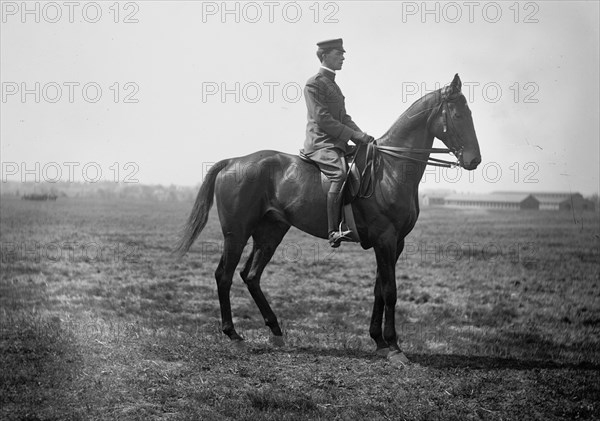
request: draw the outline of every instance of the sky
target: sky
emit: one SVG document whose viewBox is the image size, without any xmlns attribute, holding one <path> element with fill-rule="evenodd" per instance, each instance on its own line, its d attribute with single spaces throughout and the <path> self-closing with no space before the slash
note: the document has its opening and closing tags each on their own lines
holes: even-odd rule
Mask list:
<svg viewBox="0 0 600 421">
<path fill-rule="evenodd" d="M 307 79 L 318 71 L 316 42 L 343 37 L 347 58 L 336 79 L 346 98 L 346 109 L 362 130 L 378 138 L 411 104 L 430 91 L 448 84 L 458 72 L 472 114 L 484 162 L 474 171 L 428 168 L 420 188 L 482 193 L 497 190 L 538 191 L 578 191 L 587 195 L 599 192 L 599 114 L 599 3 L 570 1 L 482 2 L 361 1 L 297 2 L 287 1 L 231 2 L 154 1 L 40 2 L 3 1 L 0 35 L 0 77 L 2 84 L 0 142 L 3 181 L 60 181 L 195 185 L 201 182 L 209 166 L 222 159 L 268 148 L 296 154 L 303 144 L 307 109 L 301 91 Z"/>
</svg>

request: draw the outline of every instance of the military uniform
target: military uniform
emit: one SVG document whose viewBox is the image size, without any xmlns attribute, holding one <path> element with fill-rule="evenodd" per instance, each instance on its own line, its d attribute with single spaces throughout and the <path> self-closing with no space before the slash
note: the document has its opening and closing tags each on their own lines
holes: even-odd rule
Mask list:
<svg viewBox="0 0 600 421">
<path fill-rule="evenodd" d="M 346 112 L 344 96 L 335 81 L 335 69 L 341 69 L 344 51 L 342 39 L 334 39 L 317 43 L 319 48 L 317 55 L 322 64 L 318 73 L 307 81 L 304 92 L 308 112 L 307 117 L 306 135 L 303 154 L 317 164 L 322 172 L 328 177 L 331 182 L 327 196 L 328 235 L 329 242 L 332 247 L 339 247 L 341 241 L 352 241 L 351 231 L 342 229 L 341 216 L 341 203 L 339 199 L 347 171 L 344 156 L 349 149 L 348 140 L 364 143 L 372 141 L 371 137 L 362 132 Z"/>
<path fill-rule="evenodd" d="M 304 89 L 304 94 L 308 112 L 307 117 L 306 135 L 303 153 L 318 165 L 322 172 L 332 181 L 339 181 L 344 179 L 346 170 L 343 158 L 349 148 L 348 142 L 356 132 L 362 132 L 352 120 L 351 116 L 346 113 L 344 97 L 339 87 L 335 82 L 335 73 L 322 67 L 318 73 L 308 80 Z"/>
</svg>

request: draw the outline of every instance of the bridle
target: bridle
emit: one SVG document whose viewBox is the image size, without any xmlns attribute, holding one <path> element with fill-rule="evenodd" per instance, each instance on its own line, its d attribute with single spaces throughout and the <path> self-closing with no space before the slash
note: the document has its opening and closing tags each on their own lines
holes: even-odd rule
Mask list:
<svg viewBox="0 0 600 421">
<path fill-rule="evenodd" d="M 365 145 L 361 144 L 358 147 L 350 166 L 350 171 L 355 164 L 355 160 L 358 153 L 362 146 L 366 146 L 365 157 L 366 162 L 370 162 L 370 165 L 366 165 L 363 169 L 360 178 L 361 186 L 365 179 L 365 175 L 368 171 L 371 173 L 365 193 L 359 194 L 358 197 L 367 198 L 371 196 L 374 191 L 375 169 L 374 160 L 376 151 L 401 159 L 409 160 L 433 166 L 449 168 L 460 166 L 460 161 L 463 151 L 463 147 L 454 145 L 450 149 L 446 148 L 422 148 L 400 147 L 381 145 L 373 142 Z M 447 134 L 448 128 L 448 116 L 449 112 L 448 103 L 456 101 L 460 96 L 452 97 L 446 93 L 446 89 L 440 92 L 440 102 L 434 106 L 420 111 L 407 118 L 413 118 L 427 111 L 431 111 L 426 121 L 426 128 L 428 132 L 434 118 L 440 113 L 443 117 L 443 132 Z M 433 158 L 422 159 L 404 155 L 410 153 L 454 153 L 457 158 L 456 162 Z M 457 138 L 462 139 L 454 123 L 454 120 L 450 116 L 451 127 L 453 130 L 453 138 Z"/>
<path fill-rule="evenodd" d="M 380 145 L 376 145 L 376 148 L 383 153 L 397 158 L 410 160 L 434 166 L 449 168 L 460 166 L 460 160 L 463 151 L 463 147 L 441 148 L 419 148 L 399 147 Z M 448 106 L 448 102 L 454 102 L 458 97 L 453 98 L 444 91 L 440 91 L 441 99 L 438 105 L 421 111 L 408 118 L 413 118 L 426 111 L 433 110 L 428 117 L 426 123 L 426 127 L 428 130 L 434 118 L 440 113 L 443 115 L 443 131 L 445 134 L 448 130 L 448 117 L 449 111 Z M 435 158 L 428 157 L 427 159 L 421 159 L 406 155 L 406 153 L 453 153 L 457 157 L 457 161 L 451 161 Z M 453 131 L 453 137 L 461 137 L 456 128 L 451 116 L 450 120 Z"/>
</svg>

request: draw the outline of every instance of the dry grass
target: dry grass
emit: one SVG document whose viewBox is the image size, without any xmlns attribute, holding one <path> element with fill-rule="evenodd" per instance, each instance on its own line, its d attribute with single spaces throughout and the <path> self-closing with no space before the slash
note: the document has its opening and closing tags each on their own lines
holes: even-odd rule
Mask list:
<svg viewBox="0 0 600 421">
<path fill-rule="evenodd" d="M 598 419 L 600 415 L 600 313 L 599 258 L 600 230 L 598 214 L 573 215 L 547 212 L 487 212 L 425 208 L 398 265 L 398 331 L 412 366 L 398 371 L 373 354 L 368 332 L 374 271 L 373 254 L 349 243 L 333 253 L 323 242 L 292 229 L 265 272 L 262 285 L 285 330 L 286 348 L 274 348 L 268 344 L 268 331 L 240 278 L 235 279 L 232 294 L 234 317 L 240 332 L 249 340 L 245 350 L 232 346 L 219 331 L 219 312 L 213 275 L 219 256 L 221 234 L 213 212 L 206 231 L 183 262 L 172 259 L 169 252 L 191 204 L 92 201 L 67 199 L 48 204 L 1 198 L 2 273 L 0 278 L 1 420 L 137 420 L 160 419 L 168 420 L 433 419 Z"/>
</svg>

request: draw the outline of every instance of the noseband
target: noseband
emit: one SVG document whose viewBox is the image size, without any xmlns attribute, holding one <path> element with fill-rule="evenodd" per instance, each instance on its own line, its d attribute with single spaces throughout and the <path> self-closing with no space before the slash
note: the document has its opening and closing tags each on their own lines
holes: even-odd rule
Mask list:
<svg viewBox="0 0 600 421">
<path fill-rule="evenodd" d="M 454 147 L 450 149 L 444 148 L 418 148 L 396 147 L 391 146 L 377 145 L 377 149 L 386 154 L 397 158 L 406 159 L 434 166 L 449 168 L 460 166 L 460 158 L 462 155 L 463 147 Z M 419 114 L 426 111 L 433 110 L 427 119 L 426 124 L 428 131 L 432 121 L 441 111 L 443 119 L 443 132 L 446 133 L 448 128 L 448 102 L 455 101 L 445 93 L 440 92 L 441 98 L 439 105 L 424 110 L 408 118 L 412 118 Z M 454 153 L 458 161 L 450 161 L 429 157 L 425 160 L 401 154 L 410 153 Z M 456 130 L 452 116 L 450 119 L 454 134 L 459 137 L 461 137 Z"/>
</svg>

